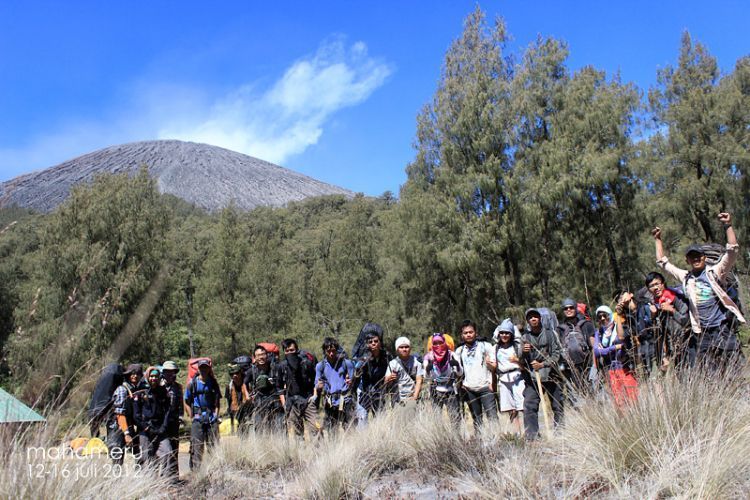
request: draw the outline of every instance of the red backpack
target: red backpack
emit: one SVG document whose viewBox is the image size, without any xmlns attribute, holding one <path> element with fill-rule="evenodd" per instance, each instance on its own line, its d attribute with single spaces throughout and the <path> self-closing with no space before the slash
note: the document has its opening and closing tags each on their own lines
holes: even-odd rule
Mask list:
<svg viewBox="0 0 750 500">
<path fill-rule="evenodd" d="M 208 361 L 211 373 L 213 373 L 213 367 L 211 358 L 205 357 L 201 357 L 197 358 L 191 358 L 188 362 L 188 372 L 186 382 L 184 387 L 189 387 L 191 380 L 199 373 L 198 366 L 199 362 L 204 360 Z"/>
</svg>

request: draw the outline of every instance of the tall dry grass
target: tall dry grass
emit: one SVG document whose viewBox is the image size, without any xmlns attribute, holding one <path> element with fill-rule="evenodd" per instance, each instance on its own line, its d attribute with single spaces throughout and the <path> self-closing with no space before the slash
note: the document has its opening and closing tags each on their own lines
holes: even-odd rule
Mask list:
<svg viewBox="0 0 750 500">
<path fill-rule="evenodd" d="M 40 478 L 29 475 L 25 446 L 55 443 L 59 430 L 50 425 L 23 436 L 0 435 L 0 498 L 95 498 L 107 494 L 132 498 L 183 496 L 229 498 L 325 498 L 408 497 L 427 491 L 431 496 L 485 498 L 750 498 L 750 390 L 744 377 L 725 379 L 697 372 L 681 378 L 671 375 L 659 377 L 641 385 L 639 401 L 621 411 L 606 397 L 581 397 L 579 407 L 567 409 L 565 423 L 551 438 L 528 442 L 513 435 L 506 419 L 486 423 L 478 433 L 464 422 L 456 422 L 429 406 L 390 409 L 371 421 L 365 429 L 341 431 L 318 441 L 305 441 L 280 435 L 257 434 L 225 438 L 206 455 L 202 466 L 179 491 L 152 474 L 120 478 L 86 477 L 74 482 L 58 474 Z"/>
<path fill-rule="evenodd" d="M 408 496 L 429 484 L 438 494 L 485 498 L 625 498 L 750 498 L 750 392 L 745 377 L 724 379 L 697 371 L 681 378 L 671 375 L 655 378 L 641 385 L 639 401 L 624 410 L 618 410 L 609 398 L 581 396 L 578 408 L 568 408 L 564 425 L 549 439 L 529 443 L 512 435 L 506 419 L 488 423 L 477 433 L 464 423 L 453 422 L 430 406 L 389 410 L 370 422 L 366 429 L 341 432 L 316 443 L 265 435 L 226 440 L 214 450 L 194 485 L 198 492 L 234 496 L 253 491 L 253 495 L 318 499 L 375 497 L 384 491 L 393 496 Z"/>
<path fill-rule="evenodd" d="M 167 498 L 176 493 L 175 487 L 153 471 L 146 469 L 135 471 L 131 457 L 127 460 L 125 469 L 121 471 L 112 468 L 111 463 L 106 454 L 99 456 L 75 456 L 69 451 L 67 442 L 77 433 L 60 430 L 54 422 L 21 427 L 0 426 L 0 499 L 96 499 L 108 497 L 127 498 Z"/>
</svg>

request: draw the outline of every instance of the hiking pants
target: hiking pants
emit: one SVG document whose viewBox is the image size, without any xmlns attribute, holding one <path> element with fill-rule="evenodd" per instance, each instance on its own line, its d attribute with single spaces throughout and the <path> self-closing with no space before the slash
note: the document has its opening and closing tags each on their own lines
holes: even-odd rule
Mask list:
<svg viewBox="0 0 750 500">
<path fill-rule="evenodd" d="M 488 386 L 477 390 L 471 390 L 464 388 L 464 399 L 468 404 L 475 428 L 478 428 L 481 424 L 485 415 L 491 419 L 497 418 L 497 402 L 494 394 Z"/>
<path fill-rule="evenodd" d="M 589 372 L 590 362 L 584 362 L 566 368 L 562 371 L 562 375 L 567 382 L 567 398 L 571 403 L 579 396 L 591 393 L 591 387 L 589 379 Z"/>
<path fill-rule="evenodd" d="M 524 377 L 525 385 L 524 394 L 524 420 L 525 434 L 527 439 L 534 439 L 538 436 L 539 430 L 538 416 L 541 400 L 537 388 L 536 381 L 530 378 Z M 563 417 L 563 396 L 561 386 L 555 381 L 542 382 L 542 389 L 549 399 L 554 416 L 554 421 L 555 425 L 559 425 L 562 421 Z"/>
<path fill-rule="evenodd" d="M 292 429 L 297 436 L 303 436 L 305 425 L 311 438 L 320 435 L 320 426 L 317 420 L 317 409 L 315 405 L 302 396 L 291 396 L 286 400 L 287 412 L 287 428 Z"/>
<path fill-rule="evenodd" d="M 212 446 L 214 442 L 218 440 L 219 434 L 219 426 L 218 421 L 208 424 L 201 423 L 200 420 L 193 419 L 191 428 L 190 465 L 191 469 L 195 469 L 199 468 L 205 448 Z"/>
<path fill-rule="evenodd" d="M 698 365 L 710 371 L 722 371 L 728 368 L 735 368 L 744 363 L 744 356 L 740 349 L 740 344 L 734 331 L 727 324 L 723 324 L 718 327 L 714 327 L 705 329 L 698 343 L 696 361 Z"/>
<path fill-rule="evenodd" d="M 459 406 L 459 400 L 457 395 L 453 392 L 443 392 L 435 390 L 431 390 L 431 396 L 432 404 L 439 408 L 445 407 L 451 420 L 456 422 L 460 419 Z"/>
<path fill-rule="evenodd" d="M 155 464 L 162 475 L 166 474 L 171 452 L 171 446 L 169 438 L 165 435 L 153 435 L 149 436 L 146 432 L 138 435 L 141 450 L 140 465 L 146 465 Z"/>
<path fill-rule="evenodd" d="M 253 414 L 253 423 L 255 432 L 260 432 L 264 431 L 271 432 L 280 432 L 284 427 L 284 414 L 278 396 L 271 396 L 263 398 L 256 398 L 256 403 Z"/>
<path fill-rule="evenodd" d="M 331 406 L 325 408 L 325 428 L 329 433 L 338 429 L 340 423 L 346 430 L 353 423 L 355 415 L 355 408 L 353 402 L 349 401 L 344 404 L 343 410 L 339 410 L 338 405 Z"/>
<path fill-rule="evenodd" d="M 180 423 L 178 421 L 169 423 L 167 427 L 167 434 L 170 444 L 170 453 L 168 463 L 169 472 L 173 479 L 179 479 L 179 431 Z"/>
<path fill-rule="evenodd" d="M 125 453 L 128 448 L 125 442 L 125 436 L 119 427 L 112 427 L 108 426 L 106 443 L 108 448 L 108 454 L 114 465 L 123 465 Z M 133 436 L 131 451 L 136 458 L 136 461 L 139 462 L 141 456 L 138 436 L 131 427 L 131 436 Z"/>
<path fill-rule="evenodd" d="M 643 375 L 647 377 L 650 376 L 655 362 L 660 362 L 661 358 L 660 353 L 657 353 L 658 342 L 652 338 L 644 338 L 640 340 L 640 345 L 638 349 L 641 364 L 643 368 Z"/>
</svg>

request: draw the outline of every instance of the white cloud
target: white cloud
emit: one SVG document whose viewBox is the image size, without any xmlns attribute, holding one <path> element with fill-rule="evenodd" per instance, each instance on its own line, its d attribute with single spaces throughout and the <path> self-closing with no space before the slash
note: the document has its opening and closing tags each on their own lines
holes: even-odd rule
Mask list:
<svg viewBox="0 0 750 500">
<path fill-rule="evenodd" d="M 315 144 L 322 134 L 326 121 L 338 110 L 361 103 L 383 84 L 391 71 L 388 65 L 376 61 L 368 56 L 366 46 L 360 41 L 347 48 L 341 38 L 323 44 L 312 57 L 296 61 L 270 89 L 260 92 L 251 87 L 239 88 L 213 103 L 202 119 L 178 120 L 159 129 L 158 138 L 172 138 L 210 143 L 279 163 Z"/>
<path fill-rule="evenodd" d="M 276 163 L 283 163 L 290 157 L 301 153 L 320 139 L 326 124 L 337 111 L 363 102 L 384 83 L 392 71 L 390 66 L 369 56 L 365 43 L 357 42 L 347 46 L 343 37 L 337 37 L 322 43 L 316 53 L 291 64 L 279 79 L 263 89 L 251 82 L 232 89 L 216 92 L 173 83 L 167 84 L 144 81 L 134 84 L 128 92 L 132 97 L 126 105 L 95 119 L 62 126 L 58 132 L 43 135 L 31 140 L 25 147 L 0 149 L 0 166 L 4 179 L 32 169 L 44 168 L 90 151 L 117 143 L 153 139 L 176 139 L 208 143 L 241 152 Z M 11 175 L 6 175 L 8 167 L 16 171 Z"/>
</svg>

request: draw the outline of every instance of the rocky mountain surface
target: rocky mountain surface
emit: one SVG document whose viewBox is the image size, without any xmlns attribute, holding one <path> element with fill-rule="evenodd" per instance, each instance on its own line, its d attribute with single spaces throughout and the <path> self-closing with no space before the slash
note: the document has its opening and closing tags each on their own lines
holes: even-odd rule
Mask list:
<svg viewBox="0 0 750 500">
<path fill-rule="evenodd" d="M 161 193 L 169 193 L 209 211 L 219 210 L 234 200 L 238 208 L 248 210 L 261 206 L 280 206 L 309 197 L 334 194 L 353 195 L 351 191 L 325 183 L 271 163 L 250 156 L 211 145 L 171 140 L 137 142 L 109 147 L 81 156 L 45 170 L 26 174 L 0 184 L 0 206 L 18 206 L 48 213 L 66 199 L 72 187 L 80 183 L 91 181 L 96 175 L 104 173 L 136 173 L 143 164 L 148 167 L 149 174 L 156 178 Z"/>
</svg>

